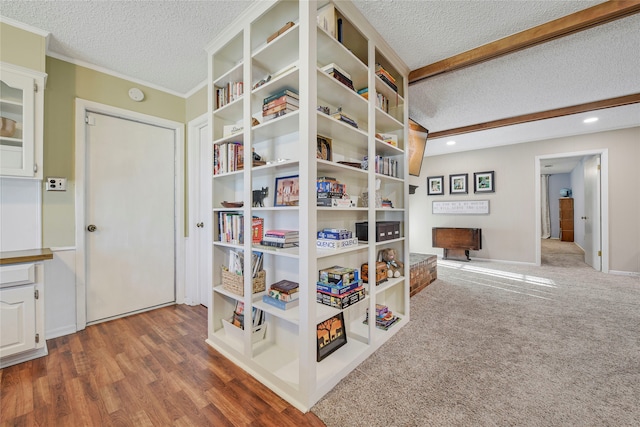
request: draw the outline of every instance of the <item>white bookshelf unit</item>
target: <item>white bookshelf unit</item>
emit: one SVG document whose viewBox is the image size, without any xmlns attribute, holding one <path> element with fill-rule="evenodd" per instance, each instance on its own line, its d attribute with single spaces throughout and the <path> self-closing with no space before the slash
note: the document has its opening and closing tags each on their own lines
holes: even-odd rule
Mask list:
<svg viewBox="0 0 640 427">
<path fill-rule="evenodd" d="M 209 64 L 209 116 L 213 151 L 227 150 L 235 142 L 234 166 L 221 171 L 212 162 L 211 197 L 212 243 L 209 258 L 212 287 L 208 321 L 208 343 L 293 405 L 305 412 L 409 321 L 408 164 L 408 101 L 408 68 L 350 2 L 294 1 L 259 1 L 208 45 Z M 379 252 L 385 248 L 395 248 L 399 260 L 406 261 L 405 275 L 375 284 L 365 284 L 366 298 L 342 310 L 315 302 L 319 270 L 337 265 L 359 269 L 365 262 L 374 273 Z M 284 311 L 261 301 L 265 291 L 253 293 L 251 273 L 244 276 L 244 295 L 238 295 L 223 286 L 222 268 L 228 265 L 231 251 L 247 254 L 262 251 L 267 287 L 280 280 L 299 282 L 300 305 Z M 357 222 L 393 221 L 399 224 L 399 234 L 390 240 L 376 241 L 376 227 L 368 226 L 367 240 L 361 239 L 357 246 L 331 251 L 316 249 L 317 231 L 326 228 L 350 229 L 355 235 Z M 342 312 L 347 343 L 317 362 L 317 324 Z M 319 177 L 336 177 L 359 202 L 355 207 L 318 207 L 316 203 L 316 182 Z M 251 221 L 253 216 L 264 219 L 264 229 L 291 229 L 299 231 L 299 245 L 291 248 L 272 248 L 253 243 Z M 264 122 L 262 115 L 263 100 L 286 89 L 299 95 L 299 109 Z M 228 330 L 237 301 L 243 301 L 246 314 L 257 308 L 264 311 L 266 330 L 256 335 L 251 328 Z M 298 205 L 275 206 L 276 178 L 298 176 Z M 402 319 L 387 330 L 376 328 L 375 322 L 363 323 L 368 312 L 375 313 L 377 303 L 385 305 Z M 232 213 L 245 219 L 235 231 L 245 236 L 243 242 L 220 237 L 221 218 Z M 350 76 L 354 90 L 320 69 L 333 62 Z M 317 135 L 331 139 L 331 159 L 317 159 Z M 376 155 L 393 160 L 397 174 L 374 169 Z M 331 114 L 339 110 L 358 123 L 356 127 L 318 110 L 319 106 L 328 107 Z M 396 92 L 375 73 L 379 63 L 395 80 Z M 252 191 L 269 187 L 263 206 L 252 204 Z M 219 103 L 219 88 L 233 87 L 234 96 Z M 376 185 L 379 181 L 379 198 L 390 200 L 393 206 L 376 206 Z M 398 146 L 383 141 L 380 134 L 395 135 Z M 244 202 L 240 208 L 224 207 L 221 202 Z M 269 37 L 290 22 L 289 27 L 267 43 Z M 369 159 L 367 170 L 356 167 L 365 157 Z M 267 163 L 253 164 L 253 152 Z M 356 92 L 368 87 L 368 99 Z M 375 102 L 379 96 L 387 100 L 384 105 Z M 225 127 L 237 130 L 226 136 Z M 364 193 L 370 203 L 363 207 Z"/>
</svg>

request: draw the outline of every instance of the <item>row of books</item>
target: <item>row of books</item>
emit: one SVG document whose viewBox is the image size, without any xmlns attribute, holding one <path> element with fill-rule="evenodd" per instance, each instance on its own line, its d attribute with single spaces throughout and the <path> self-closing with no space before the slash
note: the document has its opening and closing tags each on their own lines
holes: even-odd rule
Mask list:
<svg viewBox="0 0 640 427">
<path fill-rule="evenodd" d="M 239 142 L 226 142 L 219 144 L 214 144 L 213 149 L 213 169 L 214 175 L 243 170 L 244 160 L 243 147 L 243 143 Z"/>
<path fill-rule="evenodd" d="M 376 93 L 376 106 L 385 112 L 389 114 L 389 109 L 391 104 L 389 99 L 381 93 Z M 364 88 L 357 91 L 357 93 L 366 99 L 369 99 L 369 93 L 368 88 Z"/>
<path fill-rule="evenodd" d="M 380 304 L 376 304 L 376 327 L 380 329 L 387 330 L 401 319 L 397 316 L 393 314 L 392 310 L 389 310 L 388 306 Z M 364 324 L 368 324 L 369 312 L 368 307 L 365 319 L 363 322 Z"/>
<path fill-rule="evenodd" d="M 298 230 L 292 230 L 278 229 L 276 230 L 267 230 L 264 234 L 261 243 L 263 246 L 267 246 L 279 248 L 286 248 L 297 247 L 299 243 L 299 234 Z"/>
<path fill-rule="evenodd" d="M 245 316 L 244 303 L 243 301 L 236 301 L 236 304 L 232 318 L 230 323 L 239 328 L 244 329 Z M 259 326 L 265 322 L 265 315 L 263 311 L 253 306 L 252 311 L 252 327 Z"/>
<path fill-rule="evenodd" d="M 299 283 L 287 280 L 282 280 L 271 285 L 265 295 L 263 295 L 263 302 L 283 310 L 289 309 L 299 305 Z"/>
<path fill-rule="evenodd" d="M 234 82 L 228 82 L 226 86 L 220 87 L 215 87 L 216 103 L 216 108 L 220 108 L 242 97 L 243 93 L 243 82 L 239 81 Z"/>
<path fill-rule="evenodd" d="M 227 271 L 228 271 L 241 276 L 244 276 L 244 266 L 245 268 L 244 252 L 240 251 L 229 251 L 229 261 L 227 265 Z M 263 270 L 263 253 L 258 251 L 252 251 L 251 256 L 251 264 L 252 278 L 257 277 L 258 273 Z"/>
<path fill-rule="evenodd" d="M 299 95 L 292 90 L 284 89 L 268 97 L 263 100 L 262 115 L 264 121 L 268 121 L 299 109 Z"/>
<path fill-rule="evenodd" d="M 375 173 L 395 177 L 399 177 L 399 162 L 393 158 L 376 155 L 374 165 L 375 169 Z M 362 163 L 362 169 L 367 170 L 369 165 L 368 156 L 365 156 Z"/>
</svg>

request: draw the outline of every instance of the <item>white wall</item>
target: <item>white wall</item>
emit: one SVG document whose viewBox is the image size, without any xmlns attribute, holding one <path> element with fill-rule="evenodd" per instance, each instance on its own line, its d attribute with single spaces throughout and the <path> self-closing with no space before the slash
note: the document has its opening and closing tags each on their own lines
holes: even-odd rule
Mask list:
<svg viewBox="0 0 640 427">
<path fill-rule="evenodd" d="M 536 245 L 540 243 L 535 235 L 535 182 L 540 178 L 535 176 L 535 157 L 542 155 L 572 153 L 591 150 L 608 149 L 609 157 L 609 188 L 603 189 L 609 196 L 609 237 L 610 270 L 640 274 L 640 180 L 640 127 L 512 145 L 437 156 L 426 157 L 421 172 L 420 185 L 415 194 L 410 196 L 410 219 L 411 229 L 410 252 L 432 253 L 442 255 L 442 249 L 431 247 L 431 227 L 478 227 L 482 229 L 482 250 L 471 253 L 472 257 L 530 263 L 536 263 Z M 448 196 L 448 181 L 445 187 L 447 194 L 443 196 L 426 196 L 426 176 L 444 175 L 447 182 L 449 174 L 479 172 L 495 170 L 495 193 L 474 195 L 471 179 L 469 195 Z M 430 203 L 434 200 L 490 200 L 490 215 L 432 215 Z"/>
<path fill-rule="evenodd" d="M 54 256 L 52 260 L 45 262 L 45 328 L 46 340 L 76 332 L 76 300 L 75 277 L 75 261 L 76 253 L 75 248 L 51 248 Z"/>
</svg>

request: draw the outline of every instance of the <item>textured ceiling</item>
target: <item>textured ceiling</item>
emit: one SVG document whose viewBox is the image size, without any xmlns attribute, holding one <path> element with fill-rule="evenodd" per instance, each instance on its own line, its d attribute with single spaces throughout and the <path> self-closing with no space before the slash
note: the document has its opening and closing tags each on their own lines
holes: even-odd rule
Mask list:
<svg viewBox="0 0 640 427">
<path fill-rule="evenodd" d="M 410 116 L 433 132 L 528 113 L 640 92 L 640 14 L 623 19 L 474 66 L 428 79 L 409 87 Z M 255 2 L 243 0 L 227 1 L 16 1 L 0 0 L 0 15 L 51 32 L 49 54 L 110 70 L 134 81 L 181 95 L 187 94 L 206 79 L 207 65 L 205 46 L 245 9 Z M 433 1 L 355 0 L 355 5 L 412 70 L 594 5 L 603 1 L 531 1 L 513 0 Z M 637 110 L 620 109 L 620 127 L 640 125 Z M 539 122 L 527 129 L 530 140 L 549 137 L 549 125 Z M 495 133 L 476 132 L 473 148 L 496 142 Z M 553 136 L 575 134 L 575 128 L 564 123 L 552 126 Z"/>
</svg>

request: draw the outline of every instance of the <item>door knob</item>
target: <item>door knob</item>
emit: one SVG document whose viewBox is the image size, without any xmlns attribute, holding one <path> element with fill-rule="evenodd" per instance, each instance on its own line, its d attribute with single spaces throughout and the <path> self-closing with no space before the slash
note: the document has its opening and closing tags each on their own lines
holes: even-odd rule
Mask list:
<svg viewBox="0 0 640 427">
<path fill-rule="evenodd" d="M 87 229 L 89 232 L 93 232 L 98 228 L 95 225 L 91 224 L 87 227 Z"/>
<path fill-rule="evenodd" d="M 200 222 L 195 225 L 199 228 L 203 228 L 204 227 L 204 223 L 202 222 Z"/>
</svg>

